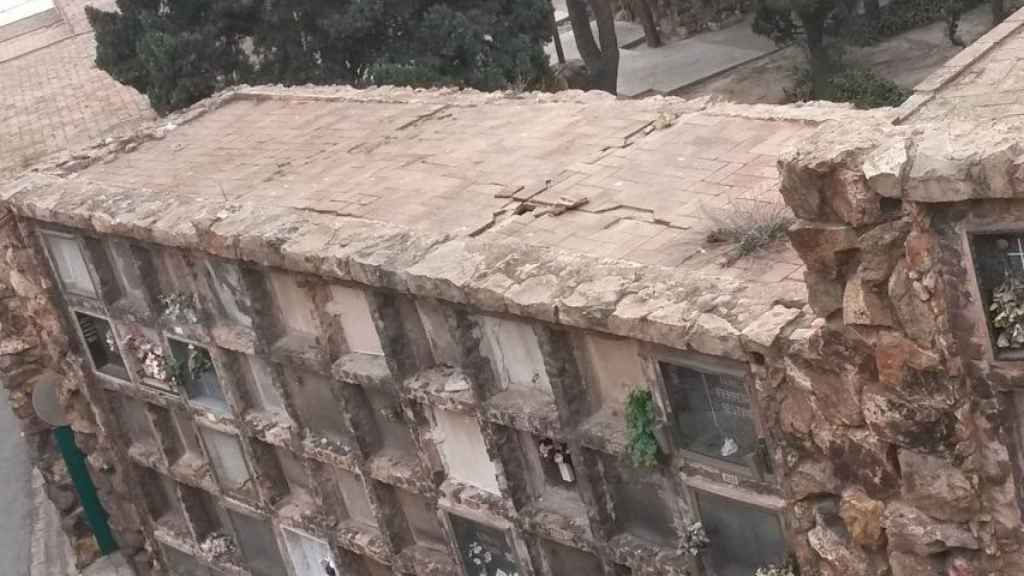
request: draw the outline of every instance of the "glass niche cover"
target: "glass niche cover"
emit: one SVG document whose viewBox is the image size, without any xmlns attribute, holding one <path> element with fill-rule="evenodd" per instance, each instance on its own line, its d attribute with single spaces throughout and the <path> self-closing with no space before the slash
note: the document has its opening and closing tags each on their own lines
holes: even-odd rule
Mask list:
<svg viewBox="0 0 1024 576">
<path fill-rule="evenodd" d="M 661 362 L 660 368 L 668 393 L 674 420 L 674 431 L 680 446 L 686 450 L 705 456 L 743 466 L 751 466 L 755 460 L 757 448 L 757 434 L 752 411 L 752 404 L 742 378 L 730 375 L 711 373 L 683 366 Z"/>
<path fill-rule="evenodd" d="M 452 514 L 450 518 L 458 549 L 467 576 L 519 576 L 520 572 L 518 564 L 505 532 Z"/>
</svg>

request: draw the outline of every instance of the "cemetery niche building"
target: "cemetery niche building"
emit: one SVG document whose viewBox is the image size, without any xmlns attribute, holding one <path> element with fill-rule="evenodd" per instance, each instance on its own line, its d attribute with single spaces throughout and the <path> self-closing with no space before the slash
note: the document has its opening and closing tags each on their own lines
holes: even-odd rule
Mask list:
<svg viewBox="0 0 1024 576">
<path fill-rule="evenodd" d="M 901 109 L 866 113 L 835 105 L 745 106 L 664 98 L 624 101 L 597 94 L 507 95 L 437 90 L 241 87 L 218 95 L 127 139 L 112 141 L 24 176 L 3 189 L 2 368 L 19 417 L 42 439 L 25 398 L 41 379 L 61 381 L 63 400 L 121 547 L 140 574 L 212 575 L 749 576 L 773 566 L 776 574 L 910 576 L 1024 573 L 1024 526 L 1021 519 L 1021 360 L 1024 348 L 1022 214 L 1024 123 L 999 116 L 970 116 L 960 99 L 981 95 L 977 70 L 1007 60 L 1023 17 L 1015 16 L 979 51 Z M 36 457 L 82 559 L 96 554 L 52 451 L 39 439 Z M 733 241 L 715 241 L 737 216 L 783 219 L 789 237 L 747 251 Z"/>
</svg>

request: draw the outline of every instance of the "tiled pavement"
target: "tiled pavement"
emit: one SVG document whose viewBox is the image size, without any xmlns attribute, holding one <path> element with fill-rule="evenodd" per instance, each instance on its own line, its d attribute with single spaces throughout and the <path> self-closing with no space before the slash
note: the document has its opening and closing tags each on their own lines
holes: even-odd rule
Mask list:
<svg viewBox="0 0 1024 576">
<path fill-rule="evenodd" d="M 777 203 L 777 156 L 782 148 L 814 131 L 814 124 L 795 119 L 764 119 L 732 115 L 732 109 L 714 107 L 683 115 L 657 130 L 652 123 L 673 114 L 671 107 L 696 109 L 699 104 L 672 100 L 607 100 L 596 95 L 552 97 L 539 106 L 530 99 L 464 96 L 436 97 L 420 92 L 414 101 L 385 101 L 375 92 L 338 91 L 339 97 L 305 97 L 269 99 L 256 87 L 249 98 L 235 99 L 216 111 L 112 161 L 94 165 L 77 176 L 81 179 L 129 189 L 143 188 L 181 196 L 182 205 L 204 197 L 360 218 L 428 231 L 470 235 L 484 240 L 514 238 L 535 246 L 659 266 L 752 282 L 802 282 L 802 262 L 785 246 L 723 268 L 720 261 L 729 246 L 708 246 L 707 235 L 740 210 L 771 210 Z M 521 202 L 542 207 L 575 206 L 571 210 L 515 208 Z"/>
<path fill-rule="evenodd" d="M 0 44 L 0 167 L 0 179 L 9 177 L 49 154 L 82 146 L 114 134 L 125 132 L 153 116 L 145 98 L 130 88 L 120 85 L 94 66 L 94 41 L 84 14 L 84 5 L 113 5 L 112 0 L 58 0 L 58 6 L 65 18 L 60 30 L 49 27 Z M 11 57 L 11 42 L 18 42 L 32 50 Z M 44 47 L 32 49 L 38 43 Z"/>
</svg>

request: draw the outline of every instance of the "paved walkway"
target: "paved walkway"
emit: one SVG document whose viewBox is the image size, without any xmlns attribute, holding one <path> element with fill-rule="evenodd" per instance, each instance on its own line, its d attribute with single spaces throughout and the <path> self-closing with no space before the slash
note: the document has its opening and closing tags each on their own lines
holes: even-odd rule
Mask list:
<svg viewBox="0 0 1024 576">
<path fill-rule="evenodd" d="M 5 103 L 0 109 L 0 179 L 11 176 L 49 154 L 76 148 L 115 134 L 129 131 L 153 115 L 144 97 L 130 88 L 120 85 L 94 66 L 95 44 L 83 12 L 86 4 L 113 6 L 113 0 L 58 0 L 57 5 L 62 15 L 62 22 L 55 27 L 46 28 L 0 43 L 0 102 Z M 14 48 L 22 51 L 12 56 Z M 20 43 L 12 49 L 11 42 Z"/>
<path fill-rule="evenodd" d="M 16 420 L 7 403 L 6 394 L 0 388 L 0 496 L 0 535 L 0 572 L 8 576 L 30 576 L 31 553 L 30 538 L 32 530 L 33 501 L 31 483 L 32 470 Z"/>
<path fill-rule="evenodd" d="M 698 82 L 775 51 L 776 47 L 771 40 L 753 33 L 749 18 L 718 31 L 703 32 L 688 38 L 671 40 L 662 47 L 649 49 L 643 42 L 633 48 L 620 51 L 619 94 L 631 97 L 653 93 L 665 94 Z M 616 29 L 620 46 L 635 44 L 645 36 L 639 23 L 616 22 Z M 571 28 L 563 25 L 561 37 L 567 59 L 579 58 Z"/>
<path fill-rule="evenodd" d="M 28 576 L 75 576 L 79 573 L 75 570 L 74 556 L 68 539 L 60 525 L 60 517 L 54 504 L 46 497 L 41 474 L 37 471 L 32 471 L 32 499 L 33 507 L 31 531 L 31 567 Z"/>
</svg>

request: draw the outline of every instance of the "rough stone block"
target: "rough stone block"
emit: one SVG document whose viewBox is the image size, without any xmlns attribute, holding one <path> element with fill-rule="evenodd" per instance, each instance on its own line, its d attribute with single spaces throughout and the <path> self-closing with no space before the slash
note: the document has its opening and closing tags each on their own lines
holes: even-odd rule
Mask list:
<svg viewBox="0 0 1024 576">
<path fill-rule="evenodd" d="M 786 358 L 786 375 L 790 382 L 813 393 L 813 405 L 824 418 L 832 423 L 853 426 L 863 425 L 864 419 L 860 404 L 860 395 L 863 384 L 856 375 L 848 375 L 829 369 L 831 366 L 807 362 L 799 362 Z"/>
<path fill-rule="evenodd" d="M 842 308 L 844 287 L 842 281 L 834 279 L 825 274 L 818 273 L 808 269 L 804 271 L 804 279 L 807 286 L 808 296 L 808 303 L 813 311 L 820 317 L 825 318 Z"/>
<path fill-rule="evenodd" d="M 871 229 L 859 238 L 858 243 L 861 255 L 859 271 L 864 281 L 871 283 L 879 283 L 886 280 L 898 260 L 901 251 L 899 250 L 908 232 L 910 226 L 909 222 L 902 220 L 897 220 L 879 225 Z"/>
<path fill-rule="evenodd" d="M 836 531 L 826 526 L 819 525 L 808 533 L 808 539 L 811 546 L 818 554 L 837 574 L 852 575 L 867 575 L 869 571 L 869 560 L 866 554 L 859 548 L 853 545 L 843 536 Z"/>
<path fill-rule="evenodd" d="M 875 386 L 865 387 L 862 402 L 866 423 L 873 432 L 887 441 L 906 448 L 940 450 L 948 449 L 955 439 L 957 428 L 956 414 L 947 409 L 939 409 L 922 406 L 894 397 L 889 393 Z"/>
<path fill-rule="evenodd" d="M 863 174 L 849 170 L 838 170 L 833 176 L 827 190 L 828 201 L 834 213 L 844 222 L 853 226 L 863 226 L 879 222 L 883 217 L 880 196 L 870 188 Z"/>
<path fill-rule="evenodd" d="M 862 166 L 863 173 L 872 191 L 882 197 L 899 198 L 902 194 L 908 159 L 907 149 L 909 142 L 903 138 L 891 138 L 886 140 L 878 147 L 867 155 Z"/>
<path fill-rule="evenodd" d="M 870 431 L 851 429 L 842 429 L 837 433 L 833 432 L 824 447 L 827 455 L 833 464 L 836 477 L 845 484 L 859 486 L 872 498 L 883 499 L 894 493 L 898 487 L 898 473 L 890 456 L 890 445 Z"/>
<path fill-rule="evenodd" d="M 741 335 L 743 343 L 748 350 L 765 353 L 771 348 L 785 328 L 800 316 L 802 310 L 776 305 L 762 315 L 744 329 Z"/>
<path fill-rule="evenodd" d="M 968 522 L 980 512 L 980 504 L 974 484 L 963 472 L 945 459 L 901 449 L 898 456 L 902 474 L 901 484 L 904 498 L 907 502 L 936 519 L 955 522 Z"/>
<path fill-rule="evenodd" d="M 798 222 L 789 229 L 788 234 L 791 244 L 809 269 L 832 278 L 838 277 L 851 255 L 851 251 L 857 247 L 857 235 L 852 227 L 840 224 L 828 224 L 804 222 Z"/>
<path fill-rule="evenodd" d="M 941 572 L 941 562 L 935 559 L 893 550 L 889 555 L 889 562 L 892 576 L 932 576 Z"/>
<path fill-rule="evenodd" d="M 917 292 L 913 291 L 913 282 L 909 277 L 906 263 L 902 260 L 897 263 L 889 277 L 888 288 L 889 299 L 893 306 L 894 311 L 906 335 L 918 345 L 927 348 L 931 346 L 938 329 L 936 317 L 927 301 L 923 301 Z"/>
<path fill-rule="evenodd" d="M 979 546 L 977 539 L 964 525 L 941 522 L 933 519 L 914 507 L 902 502 L 893 502 L 888 505 L 883 519 L 890 545 L 890 550 L 921 556 L 927 556 L 940 553 L 954 548 L 977 550 Z"/>
<path fill-rule="evenodd" d="M 894 327 L 895 323 L 892 308 L 884 291 L 871 282 L 864 279 L 859 271 L 846 284 L 843 297 L 843 320 L 846 325 L 856 325 Z"/>
<path fill-rule="evenodd" d="M 735 359 L 743 359 L 744 355 L 740 342 L 740 332 L 725 319 L 710 313 L 703 313 L 698 316 L 690 336 L 689 344 L 695 351 L 705 354 L 717 356 L 722 356 Z"/>
<path fill-rule="evenodd" d="M 883 502 L 869 497 L 860 489 L 855 487 L 844 491 L 840 503 L 839 514 L 845 524 L 853 542 L 868 549 L 878 549 L 884 542 L 884 533 L 882 525 L 882 518 L 885 507 Z"/>
</svg>

